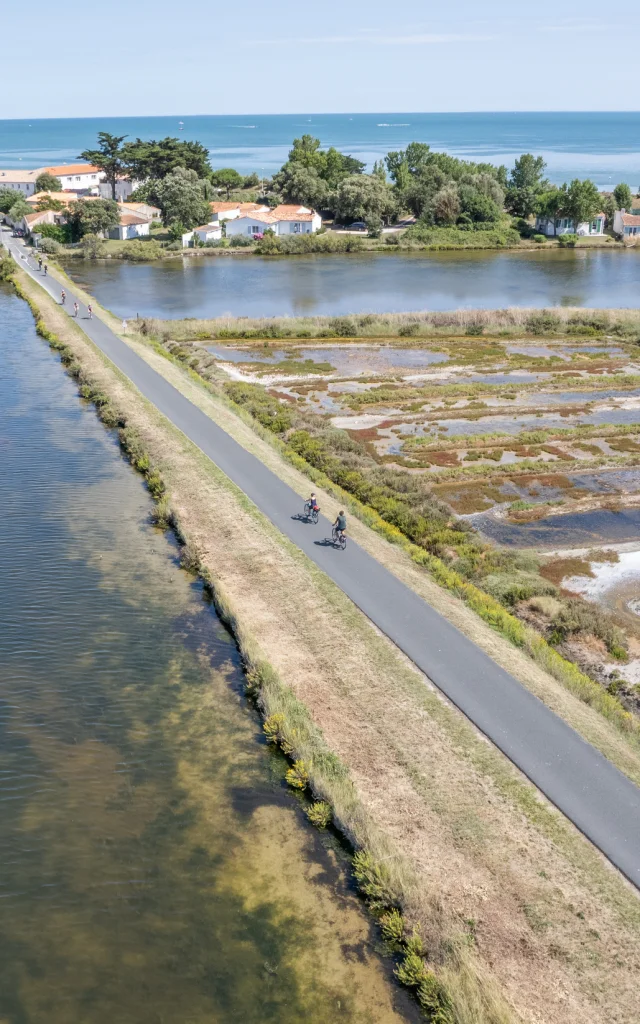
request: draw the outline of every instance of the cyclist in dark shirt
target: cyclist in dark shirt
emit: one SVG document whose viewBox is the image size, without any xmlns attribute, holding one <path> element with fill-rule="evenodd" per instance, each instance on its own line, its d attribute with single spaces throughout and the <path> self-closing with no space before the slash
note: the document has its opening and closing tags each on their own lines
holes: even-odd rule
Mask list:
<svg viewBox="0 0 640 1024">
<path fill-rule="evenodd" d="M 339 537 L 346 532 L 347 526 L 346 518 L 345 514 L 342 509 L 338 514 L 337 518 L 333 525 L 337 533 Z"/>
</svg>

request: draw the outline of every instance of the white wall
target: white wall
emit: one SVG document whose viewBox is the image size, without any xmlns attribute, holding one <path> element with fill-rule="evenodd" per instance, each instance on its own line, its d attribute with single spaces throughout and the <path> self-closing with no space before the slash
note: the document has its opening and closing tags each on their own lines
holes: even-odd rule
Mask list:
<svg viewBox="0 0 640 1024">
<path fill-rule="evenodd" d="M 30 182 L 19 182 L 10 180 L 10 172 L 5 176 L 0 177 L 0 188 L 6 188 L 15 190 L 21 192 L 26 197 L 35 194 L 35 179 Z"/>
<path fill-rule="evenodd" d="M 99 171 L 88 173 L 74 173 L 69 175 L 62 173 L 57 175 L 62 185 L 63 190 L 77 190 L 88 189 L 98 186 L 100 182 L 104 179 L 104 172 Z"/>
<path fill-rule="evenodd" d="M 260 215 L 246 215 L 241 217 L 226 221 L 226 234 L 228 238 L 235 235 L 246 235 L 249 237 L 252 233 L 249 229 L 253 226 L 257 227 L 258 233 L 262 233 L 269 228 L 273 229 L 277 235 L 278 224 L 271 224 L 267 222 L 261 222 Z"/>
</svg>

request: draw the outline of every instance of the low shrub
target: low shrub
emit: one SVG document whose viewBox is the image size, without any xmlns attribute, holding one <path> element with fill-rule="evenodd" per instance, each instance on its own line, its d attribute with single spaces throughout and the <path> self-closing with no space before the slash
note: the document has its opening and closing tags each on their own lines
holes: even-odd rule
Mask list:
<svg viewBox="0 0 640 1024">
<path fill-rule="evenodd" d="M 417 997 L 420 1006 L 427 1020 L 432 1024 L 456 1024 L 456 1017 L 451 999 L 445 987 L 432 971 L 427 971 L 418 988 Z"/>
<path fill-rule="evenodd" d="M 554 584 L 535 573 L 519 572 L 513 572 L 508 575 L 492 574 L 485 576 L 482 582 L 483 589 L 502 604 L 508 606 L 513 606 L 519 602 L 535 596 L 554 595 L 557 591 Z"/>
<path fill-rule="evenodd" d="M 579 237 L 577 234 L 569 233 L 558 235 L 558 240 L 561 247 L 575 247 L 575 246 L 579 239 Z"/>
<path fill-rule="evenodd" d="M 526 330 L 530 333 L 536 335 L 542 335 L 560 331 L 562 324 L 561 318 L 554 312 L 544 309 L 530 314 L 525 322 Z"/>
<path fill-rule="evenodd" d="M 415 952 L 409 951 L 395 970 L 395 974 L 401 984 L 411 988 L 417 988 L 425 981 L 428 972 L 423 958 Z"/>
<path fill-rule="evenodd" d="M 39 251 L 48 255 L 56 255 L 62 252 L 63 246 L 61 243 L 53 238 L 45 237 L 40 240 L 38 247 Z"/>
<path fill-rule="evenodd" d="M 357 337 L 357 327 L 353 320 L 347 317 L 335 317 L 330 321 L 329 328 L 330 332 L 339 337 Z"/>
<path fill-rule="evenodd" d="M 229 240 L 229 245 L 234 248 L 246 248 L 253 247 L 255 244 L 251 237 L 243 235 L 233 235 Z"/>
<path fill-rule="evenodd" d="M 376 864 L 371 855 L 365 851 L 357 851 L 353 859 L 353 871 L 360 891 L 374 909 L 381 910 L 392 909 L 395 900 L 391 888 L 388 872 L 384 865 Z"/>
<path fill-rule="evenodd" d="M 163 248 L 158 241 L 153 239 L 146 241 L 139 239 L 127 241 L 117 253 L 119 258 L 129 261 L 137 262 L 152 261 L 162 258 L 163 252 Z"/>
<path fill-rule="evenodd" d="M 570 636 L 579 634 L 592 635 L 601 640 L 613 657 L 624 659 L 627 655 L 627 641 L 623 634 L 608 615 L 596 606 L 575 598 L 571 598 L 566 600 L 563 606 L 551 623 L 552 634 L 551 639 L 552 643 L 557 644 L 562 642 Z"/>
<path fill-rule="evenodd" d="M 402 941 L 404 934 L 404 921 L 402 916 L 398 910 L 394 908 L 385 914 L 380 919 L 380 926 L 384 937 L 387 941 L 397 945 Z"/>
<path fill-rule="evenodd" d="M 15 272 L 16 266 L 12 257 L 0 249 L 0 281 L 9 281 Z"/>
<path fill-rule="evenodd" d="M 534 234 L 532 237 L 533 241 L 540 244 L 545 243 L 547 240 L 546 236 L 542 234 Z"/>
<path fill-rule="evenodd" d="M 332 817 L 332 810 L 330 805 L 324 801 L 316 801 L 307 810 L 306 814 L 309 821 L 315 826 L 321 829 L 325 829 L 330 824 Z"/>
<path fill-rule="evenodd" d="M 293 788 L 303 790 L 307 787 L 309 780 L 309 766 L 304 760 L 296 760 L 293 765 L 286 773 L 285 777 L 288 784 Z"/>
</svg>

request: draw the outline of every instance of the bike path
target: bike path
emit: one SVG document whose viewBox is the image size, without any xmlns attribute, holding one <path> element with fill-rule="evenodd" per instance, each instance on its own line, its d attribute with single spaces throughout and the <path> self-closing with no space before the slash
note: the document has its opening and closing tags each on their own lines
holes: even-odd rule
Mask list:
<svg viewBox="0 0 640 1024">
<path fill-rule="evenodd" d="M 344 552 L 322 540 L 331 534 L 330 520 L 321 515 L 317 527 L 295 517 L 302 504 L 299 495 L 202 412 L 98 319 L 88 320 L 85 304 L 80 303 L 79 327 L 155 406 L 220 468 L 290 540 L 294 542 L 433 682 L 463 712 L 627 878 L 640 888 L 640 789 L 536 697 L 394 575 L 350 539 Z M 61 286 L 18 258 L 20 265 L 59 302 Z M 77 296 L 67 287 L 67 304 L 73 304 Z M 22 249 L 11 240 L 8 246 L 14 254 Z"/>
</svg>

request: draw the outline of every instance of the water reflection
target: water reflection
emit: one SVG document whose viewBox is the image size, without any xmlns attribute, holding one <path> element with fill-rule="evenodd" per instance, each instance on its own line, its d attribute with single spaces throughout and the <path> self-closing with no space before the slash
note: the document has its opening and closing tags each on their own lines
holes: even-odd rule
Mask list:
<svg viewBox="0 0 640 1024">
<path fill-rule="evenodd" d="M 303 315 L 469 308 L 538 307 L 562 305 L 570 289 L 570 305 L 610 308 L 636 306 L 640 250 L 583 249 L 546 252 L 441 252 L 426 254 L 381 253 L 283 258 L 228 256 L 177 258 L 153 264 L 130 265 L 115 261 L 69 261 L 68 272 L 105 305 L 121 316 L 187 317 Z"/>
<path fill-rule="evenodd" d="M 202 1022 L 398 1022 L 414 1013 L 373 951 L 371 930 L 346 882 L 337 851 L 304 826 L 295 801 L 282 786 L 282 763 L 257 741 L 259 726 L 242 695 L 242 677 L 235 646 L 192 580 L 179 569 L 169 540 L 147 524 L 150 502 L 140 482 L 120 458 L 115 441 L 77 400 L 75 389 L 35 333 L 26 304 L 0 290 L 0 447 L 3 457 L 4 544 L 0 546 L 0 762 L 2 813 L 0 820 L 0 1020 L 28 1024 L 130 1024 Z"/>
</svg>

